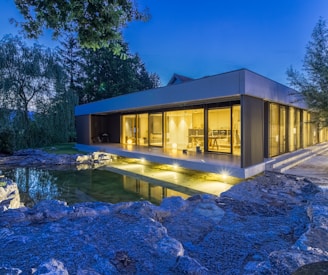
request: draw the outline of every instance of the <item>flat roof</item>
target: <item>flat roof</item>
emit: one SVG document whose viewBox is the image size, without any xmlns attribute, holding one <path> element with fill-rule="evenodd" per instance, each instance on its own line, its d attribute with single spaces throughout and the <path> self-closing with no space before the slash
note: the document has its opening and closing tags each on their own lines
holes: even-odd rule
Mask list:
<svg viewBox="0 0 328 275">
<path fill-rule="evenodd" d="M 290 105 L 302 108 L 306 108 L 305 104 L 298 101 L 295 97 L 296 91 L 284 85 L 245 69 L 238 70 L 201 78 L 182 83 L 123 95 L 90 103 L 77 106 L 75 109 L 75 116 L 84 115 L 120 112 L 139 111 L 147 109 L 152 109 L 167 108 L 179 106 L 187 106 L 239 99 L 241 95 L 248 95 L 283 104 Z"/>
</svg>

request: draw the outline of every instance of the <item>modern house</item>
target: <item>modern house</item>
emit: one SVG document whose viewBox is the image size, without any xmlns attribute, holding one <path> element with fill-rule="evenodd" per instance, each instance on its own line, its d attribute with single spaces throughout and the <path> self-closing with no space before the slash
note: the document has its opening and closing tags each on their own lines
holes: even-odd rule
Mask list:
<svg viewBox="0 0 328 275">
<path fill-rule="evenodd" d="M 212 76 L 194 79 L 175 74 L 167 86 L 149 90 L 132 93 L 83 105 L 77 106 L 75 110 L 78 148 L 82 149 L 91 148 L 104 148 L 104 144 L 120 144 L 123 152 L 126 145 L 136 152 L 141 148 L 162 148 L 164 152 L 170 150 L 177 150 L 183 152 L 186 162 L 189 154 L 229 156 L 237 163 L 239 170 L 249 171 L 236 176 L 245 177 L 264 171 L 264 164 L 268 159 L 319 143 L 327 140 L 327 130 L 318 128 L 316 124 L 312 123 L 314 114 L 308 110 L 304 102 L 295 97 L 295 90 L 246 69 L 242 69 Z"/>
</svg>

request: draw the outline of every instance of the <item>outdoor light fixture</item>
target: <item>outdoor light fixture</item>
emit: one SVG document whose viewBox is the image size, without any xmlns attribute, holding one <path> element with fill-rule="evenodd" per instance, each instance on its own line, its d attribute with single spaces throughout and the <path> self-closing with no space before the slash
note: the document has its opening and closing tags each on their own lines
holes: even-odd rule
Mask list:
<svg viewBox="0 0 328 275">
<path fill-rule="evenodd" d="M 132 139 L 129 138 L 127 141 L 127 144 L 131 145 L 132 143 Z"/>
<path fill-rule="evenodd" d="M 224 181 L 225 180 L 230 176 L 230 175 L 229 171 L 224 169 L 222 169 L 219 173 Z"/>
<path fill-rule="evenodd" d="M 172 144 L 172 149 L 177 149 L 177 144 L 175 143 Z"/>
</svg>

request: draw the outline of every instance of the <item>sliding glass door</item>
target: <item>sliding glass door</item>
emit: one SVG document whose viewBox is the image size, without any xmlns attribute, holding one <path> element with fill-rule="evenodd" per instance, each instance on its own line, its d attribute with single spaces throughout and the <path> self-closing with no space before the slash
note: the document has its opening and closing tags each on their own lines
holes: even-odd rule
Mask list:
<svg viewBox="0 0 328 275">
<path fill-rule="evenodd" d="M 208 150 L 211 151 L 218 152 L 231 153 L 231 107 L 221 107 L 223 108 L 209 109 L 208 112 Z"/>
<path fill-rule="evenodd" d="M 149 145 L 154 146 L 163 146 L 163 114 L 161 113 L 152 113 L 150 114 L 149 115 Z"/>
</svg>

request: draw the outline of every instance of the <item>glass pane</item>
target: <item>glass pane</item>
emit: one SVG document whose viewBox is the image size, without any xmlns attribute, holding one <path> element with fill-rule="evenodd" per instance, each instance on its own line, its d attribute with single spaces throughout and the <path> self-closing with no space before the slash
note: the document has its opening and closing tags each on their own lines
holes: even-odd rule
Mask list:
<svg viewBox="0 0 328 275">
<path fill-rule="evenodd" d="M 223 152 L 227 153 L 231 153 L 231 109 L 229 106 L 228 108 L 212 109 L 208 111 L 208 150 L 211 151 Z"/>
<path fill-rule="evenodd" d="M 240 105 L 235 105 L 232 110 L 233 128 L 233 133 L 232 137 L 233 141 L 233 154 L 236 155 L 241 155 L 241 149 L 240 151 L 241 145 L 241 124 L 240 120 L 241 116 Z"/>
<path fill-rule="evenodd" d="M 136 144 L 136 115 L 124 115 L 122 118 L 122 131 L 121 142 L 124 144 Z"/>
<path fill-rule="evenodd" d="M 293 107 L 290 107 L 289 110 L 289 125 L 288 129 L 289 137 L 289 151 L 294 151 L 296 147 L 296 129 L 294 124 L 295 118 L 295 111 Z"/>
<path fill-rule="evenodd" d="M 317 143 L 318 142 L 317 135 L 318 137 L 317 133 L 317 129 L 316 124 L 315 122 L 316 118 L 314 113 L 310 113 L 310 135 L 311 145 L 313 145 Z"/>
<path fill-rule="evenodd" d="M 274 156 L 279 155 L 279 142 L 280 138 L 279 131 L 279 105 L 271 103 L 270 106 L 270 136 L 269 140 L 270 144 L 270 156 Z"/>
<path fill-rule="evenodd" d="M 163 136 L 162 117 L 162 113 L 156 113 L 152 114 L 149 114 L 149 140 L 149 145 L 154 146 L 162 146 L 163 144 Z"/>
<path fill-rule="evenodd" d="M 139 114 L 138 117 L 138 129 L 137 134 L 138 138 L 137 140 L 137 144 L 143 146 L 147 146 L 148 144 L 148 114 L 146 113 L 144 114 Z"/>
<path fill-rule="evenodd" d="M 301 122 L 300 115 L 300 111 L 299 109 L 295 109 L 295 113 L 294 128 L 296 129 L 295 138 L 295 149 L 300 149 L 301 147 L 301 133 L 300 128 Z"/>
<path fill-rule="evenodd" d="M 285 153 L 286 151 L 286 117 L 287 119 L 286 112 L 286 107 L 284 106 L 280 106 L 280 135 L 279 133 L 280 139 L 280 154 Z"/>
<path fill-rule="evenodd" d="M 179 149 L 186 149 L 194 151 L 198 148 L 198 150 L 203 150 L 204 142 L 204 109 L 193 109 L 191 110 L 186 110 L 166 112 L 165 114 L 166 128 L 166 145 L 165 143 L 166 148 Z"/>
</svg>

